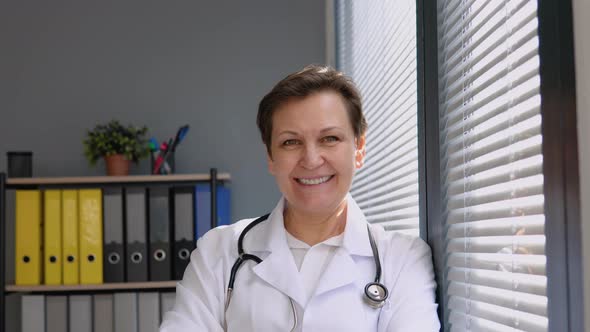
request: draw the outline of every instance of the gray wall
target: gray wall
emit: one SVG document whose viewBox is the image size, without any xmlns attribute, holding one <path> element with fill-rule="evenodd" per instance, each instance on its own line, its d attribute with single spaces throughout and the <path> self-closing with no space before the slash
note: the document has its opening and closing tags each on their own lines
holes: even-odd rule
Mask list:
<svg viewBox="0 0 590 332">
<path fill-rule="evenodd" d="M 575 49 L 577 113 L 578 131 L 579 161 L 580 183 L 581 198 L 582 242 L 584 270 L 584 291 L 585 330 L 590 332 L 590 203 L 590 159 L 590 96 L 588 92 L 590 91 L 590 40 L 587 33 L 590 31 L 590 3 L 585 0 L 573 0 L 574 35 Z"/>
<path fill-rule="evenodd" d="M 83 155 L 82 140 L 86 129 L 115 118 L 127 123 L 149 126 L 151 134 L 162 140 L 174 134 L 179 125 L 191 124 L 191 131 L 177 151 L 176 161 L 178 173 L 207 172 L 211 166 L 232 174 L 232 214 L 234 219 L 263 214 L 274 206 L 280 194 L 266 168 L 265 155 L 255 124 L 258 101 L 279 79 L 309 63 L 322 63 L 325 58 L 325 2 L 316 0 L 296 1 L 261 0 L 249 1 L 100 1 L 90 2 L 68 1 L 12 1 L 2 1 L 0 12 L 0 170 L 6 170 L 6 150 L 30 150 L 34 152 L 34 176 L 102 175 L 105 171 L 102 162 L 95 168 L 90 168 Z M 145 159 L 131 171 L 136 174 L 149 172 L 149 164 Z"/>
<path fill-rule="evenodd" d="M 6 171 L 6 151 L 29 150 L 34 152 L 34 176 L 103 175 L 103 162 L 91 169 L 83 155 L 82 139 L 86 130 L 115 118 L 125 123 L 149 126 L 151 134 L 162 140 L 174 134 L 179 126 L 188 123 L 192 129 L 176 152 L 177 173 L 207 172 L 211 166 L 232 174 L 232 214 L 234 219 L 264 214 L 272 208 L 280 195 L 266 168 L 265 152 L 254 123 L 259 100 L 279 79 L 309 63 L 322 63 L 325 58 L 325 2 L 316 0 L 294 1 L 263 0 L 245 1 L 212 0 L 208 1 L 119 1 L 111 0 L 90 2 L 68 1 L 25 1 L 11 0 L 0 3 L 0 171 Z M 15 225 L 8 223 L 7 278 L 10 283 L 14 280 L 13 234 Z M 9 330 L 17 330 L 19 313 L 17 296 L 8 300 Z M 135 174 L 149 173 L 149 163 L 145 159 L 131 171 Z"/>
</svg>

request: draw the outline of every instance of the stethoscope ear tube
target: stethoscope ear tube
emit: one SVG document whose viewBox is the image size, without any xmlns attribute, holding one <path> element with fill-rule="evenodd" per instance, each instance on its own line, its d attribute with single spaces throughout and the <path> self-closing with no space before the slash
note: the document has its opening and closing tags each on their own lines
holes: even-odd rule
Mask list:
<svg viewBox="0 0 590 332">
<path fill-rule="evenodd" d="M 230 275 L 230 277 L 228 285 L 228 290 L 233 290 L 235 279 L 237 272 L 239 268 L 244 261 L 241 255 L 235 262 L 232 267 Z"/>
<path fill-rule="evenodd" d="M 380 281 L 382 272 L 381 267 L 379 253 L 375 241 L 368 225 L 367 226 L 368 235 L 370 244 L 374 258 L 376 270 L 375 281 L 366 285 L 364 290 L 365 296 L 365 302 L 371 307 L 377 309 L 381 308 L 384 304 L 388 297 L 388 291 L 386 287 Z"/>
</svg>

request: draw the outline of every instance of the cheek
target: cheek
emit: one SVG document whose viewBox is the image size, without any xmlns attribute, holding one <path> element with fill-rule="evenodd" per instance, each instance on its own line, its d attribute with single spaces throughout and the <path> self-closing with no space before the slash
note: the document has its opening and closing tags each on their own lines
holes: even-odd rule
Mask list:
<svg viewBox="0 0 590 332">
<path fill-rule="evenodd" d="M 269 158 L 268 165 L 270 173 L 276 176 L 284 176 L 288 174 L 292 171 L 294 163 L 294 158 L 290 158 L 293 156 L 279 153 L 273 155 L 275 156 L 272 161 Z"/>
</svg>

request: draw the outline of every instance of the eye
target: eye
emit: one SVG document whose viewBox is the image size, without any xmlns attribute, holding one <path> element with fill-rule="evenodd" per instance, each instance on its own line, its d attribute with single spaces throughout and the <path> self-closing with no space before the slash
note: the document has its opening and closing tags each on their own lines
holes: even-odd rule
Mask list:
<svg viewBox="0 0 590 332">
<path fill-rule="evenodd" d="M 291 146 L 299 144 L 299 141 L 296 139 L 288 139 L 284 141 L 283 141 L 281 145 L 284 146 Z"/>
<path fill-rule="evenodd" d="M 336 136 L 327 136 L 322 138 L 322 142 L 327 143 L 335 143 L 341 140 L 340 139 L 340 138 Z"/>
</svg>

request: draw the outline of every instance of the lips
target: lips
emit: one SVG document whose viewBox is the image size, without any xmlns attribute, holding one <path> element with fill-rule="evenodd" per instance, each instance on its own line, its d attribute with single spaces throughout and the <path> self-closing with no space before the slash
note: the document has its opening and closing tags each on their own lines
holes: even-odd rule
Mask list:
<svg viewBox="0 0 590 332">
<path fill-rule="evenodd" d="M 333 175 L 330 175 L 326 176 L 308 178 L 296 178 L 295 180 L 300 184 L 310 186 L 319 185 L 329 181 L 330 180 L 335 176 Z"/>
</svg>

